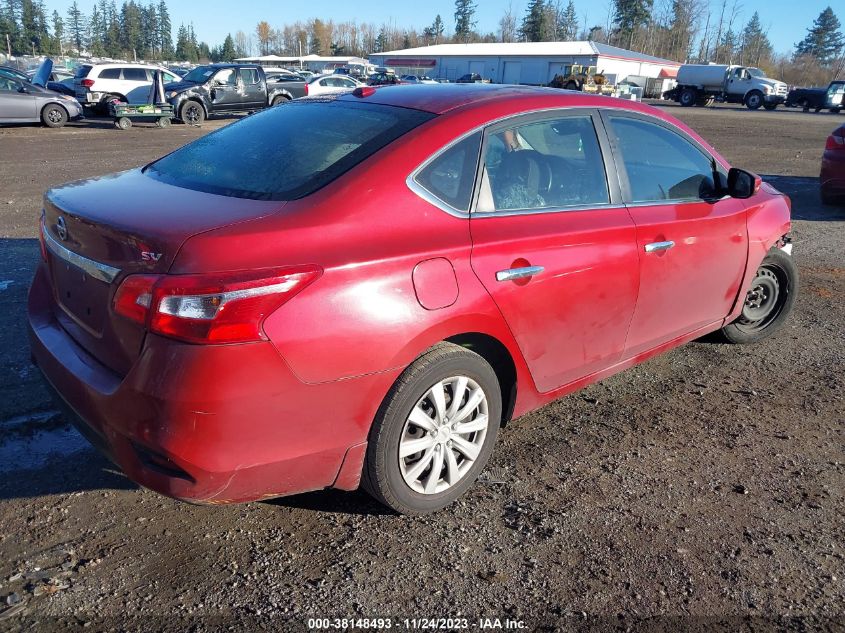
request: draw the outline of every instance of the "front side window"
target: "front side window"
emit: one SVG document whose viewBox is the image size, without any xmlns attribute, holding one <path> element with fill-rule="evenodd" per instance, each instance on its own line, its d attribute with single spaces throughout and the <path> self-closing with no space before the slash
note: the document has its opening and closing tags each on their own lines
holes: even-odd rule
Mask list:
<svg viewBox="0 0 845 633">
<path fill-rule="evenodd" d="M 213 132 L 145 167 L 144 173 L 153 178 L 181 187 L 226 196 L 265 200 L 294 200 L 307 195 L 331 182 L 410 130 L 433 118 L 433 114 L 416 110 L 373 104 L 334 102 L 294 102 L 282 108 L 270 108 Z"/>
<path fill-rule="evenodd" d="M 592 119 L 588 114 L 534 122 L 501 129 L 488 135 L 484 153 L 484 168 L 477 210 L 487 212 L 602 205 L 610 202 L 602 154 Z"/>
<path fill-rule="evenodd" d="M 481 138 L 481 133 L 477 132 L 459 142 L 440 154 L 419 172 L 414 180 L 427 191 L 438 199 L 454 209 L 464 212 L 469 210 L 477 167 Z"/>
<path fill-rule="evenodd" d="M 0 75 L 0 91 L 7 92 L 17 92 L 22 85 L 18 82 L 12 78 Z"/>
<path fill-rule="evenodd" d="M 610 115 L 611 133 L 615 138 L 629 181 L 631 202 L 653 202 L 671 200 L 694 200 L 710 198 L 715 194 L 714 177 L 715 161 L 682 136 L 660 125 L 629 117 Z"/>
</svg>

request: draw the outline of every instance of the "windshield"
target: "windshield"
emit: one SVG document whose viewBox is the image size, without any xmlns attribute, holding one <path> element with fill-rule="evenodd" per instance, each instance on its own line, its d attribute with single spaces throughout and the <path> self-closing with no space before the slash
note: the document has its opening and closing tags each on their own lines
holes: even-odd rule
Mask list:
<svg viewBox="0 0 845 633">
<path fill-rule="evenodd" d="M 216 69 L 214 67 L 206 66 L 199 66 L 187 73 L 182 79 L 183 81 L 195 83 L 204 83 L 212 76 Z"/>
<path fill-rule="evenodd" d="M 271 108 L 207 135 L 147 166 L 144 171 L 150 176 L 176 186 L 227 196 L 266 200 L 292 200 L 306 196 L 329 183 L 405 133 L 434 117 L 431 113 L 382 105 L 329 101 L 293 102 L 283 107 Z"/>
<path fill-rule="evenodd" d="M 764 72 L 757 68 L 750 67 L 747 70 L 750 76 L 757 78 L 765 78 L 765 76 Z"/>
</svg>

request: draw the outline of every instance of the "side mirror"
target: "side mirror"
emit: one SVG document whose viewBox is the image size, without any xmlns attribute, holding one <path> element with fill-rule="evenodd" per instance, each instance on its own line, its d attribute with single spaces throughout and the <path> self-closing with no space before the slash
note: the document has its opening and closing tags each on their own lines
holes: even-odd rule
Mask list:
<svg viewBox="0 0 845 633">
<path fill-rule="evenodd" d="M 727 182 L 728 193 L 732 198 L 745 199 L 749 198 L 759 191 L 762 184 L 762 179 L 758 176 L 750 172 L 734 167 L 729 170 Z"/>
<path fill-rule="evenodd" d="M 30 93 L 26 86 L 21 86 L 18 88 L 18 92 L 24 94 Z"/>
</svg>

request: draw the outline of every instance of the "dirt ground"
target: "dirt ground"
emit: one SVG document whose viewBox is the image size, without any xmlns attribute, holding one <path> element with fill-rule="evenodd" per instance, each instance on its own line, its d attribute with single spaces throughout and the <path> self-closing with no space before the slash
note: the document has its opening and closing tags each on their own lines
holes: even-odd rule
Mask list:
<svg viewBox="0 0 845 633">
<path fill-rule="evenodd" d="M 706 138 L 734 164 L 759 172 L 793 198 L 795 254 L 803 279 L 792 322 L 773 339 L 751 348 L 695 342 L 568 397 L 508 425 L 482 478 L 454 507 L 423 519 L 392 516 L 362 493 L 321 492 L 250 505 L 211 507 L 188 506 L 134 486 L 86 444 L 55 410 L 30 363 L 24 324 L 26 290 L 38 256 L 36 226 L 43 191 L 62 182 L 138 166 L 228 121 L 213 122 L 201 130 L 180 126 L 115 131 L 106 121 L 87 121 L 58 131 L 28 126 L 0 130 L 0 630 L 307 630 L 310 618 L 391 618 L 392 629 L 422 629 L 433 623 L 479 630 L 488 622 L 525 630 L 845 630 L 845 403 L 843 399 L 845 352 L 845 209 L 819 205 L 817 176 L 824 139 L 845 117 L 794 111 L 752 112 L 736 107 L 692 109 L 664 106 Z"/>
</svg>

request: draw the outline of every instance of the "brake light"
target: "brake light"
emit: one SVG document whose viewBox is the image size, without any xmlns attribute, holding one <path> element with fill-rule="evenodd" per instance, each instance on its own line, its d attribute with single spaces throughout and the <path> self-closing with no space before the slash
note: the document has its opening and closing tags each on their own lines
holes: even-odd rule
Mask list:
<svg viewBox="0 0 845 633">
<path fill-rule="evenodd" d="M 176 339 L 194 343 L 233 343 L 266 340 L 262 327 L 266 317 L 320 276 L 322 270 L 315 266 L 202 275 L 132 275 L 126 278 L 115 295 L 114 304 L 115 312 L 146 327 L 153 332 Z"/>
<path fill-rule="evenodd" d="M 305 96 L 308 96 L 309 94 L 309 84 L 307 83 L 305 83 L 304 88 L 304 92 Z"/>
<path fill-rule="evenodd" d="M 80 84 L 85 88 L 89 88 L 93 87 L 94 83 L 94 80 L 85 78 L 87 79 L 85 79 L 81 80 Z"/>
<path fill-rule="evenodd" d="M 845 150 L 845 128 L 839 128 L 832 133 L 827 139 L 825 150 Z"/>
</svg>

